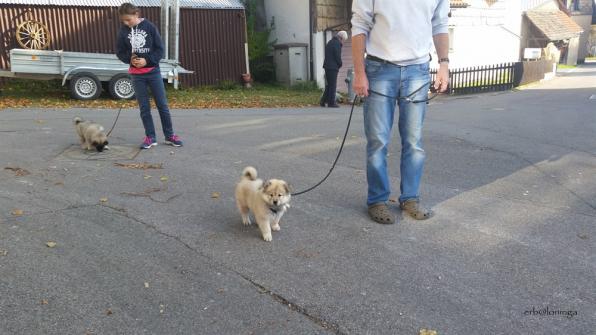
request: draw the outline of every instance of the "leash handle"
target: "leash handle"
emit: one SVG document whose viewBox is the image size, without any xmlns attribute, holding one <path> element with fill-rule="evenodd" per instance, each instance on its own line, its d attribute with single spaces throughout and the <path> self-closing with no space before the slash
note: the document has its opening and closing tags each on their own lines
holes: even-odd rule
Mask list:
<svg viewBox="0 0 596 335">
<path fill-rule="evenodd" d="M 411 98 L 429 84 L 431 88 L 433 83 L 434 82 L 430 81 L 421 86 L 417 89 L 408 95 L 403 97 L 397 96 L 391 96 L 369 89 L 368 92 L 374 94 L 398 101 L 403 100 L 410 103 L 427 103 L 432 100 L 438 96 L 438 93 L 435 93 L 429 98 L 424 99 L 420 100 L 414 100 Z"/>
<path fill-rule="evenodd" d="M 326 181 L 333 171 L 338 161 L 341 156 L 347 137 L 350 128 L 354 110 L 358 96 L 355 96 L 352 105 L 343 139 L 338 151 L 337 155 L 330 169 L 326 175 L 317 183 L 311 187 L 302 191 L 298 192 L 294 192 L 290 195 L 297 196 L 312 191 Z"/>
</svg>

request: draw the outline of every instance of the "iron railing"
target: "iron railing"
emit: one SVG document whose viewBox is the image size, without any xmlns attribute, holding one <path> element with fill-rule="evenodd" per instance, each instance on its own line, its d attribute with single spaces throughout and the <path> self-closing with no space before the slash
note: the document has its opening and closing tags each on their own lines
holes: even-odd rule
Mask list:
<svg viewBox="0 0 596 335">
<path fill-rule="evenodd" d="M 502 63 L 504 64 L 488 65 L 456 69 L 450 70 L 450 84 L 448 94 L 464 94 L 499 91 L 509 90 L 513 88 L 516 79 L 515 74 L 516 63 Z M 431 70 L 431 81 L 435 80 L 437 70 Z"/>
</svg>

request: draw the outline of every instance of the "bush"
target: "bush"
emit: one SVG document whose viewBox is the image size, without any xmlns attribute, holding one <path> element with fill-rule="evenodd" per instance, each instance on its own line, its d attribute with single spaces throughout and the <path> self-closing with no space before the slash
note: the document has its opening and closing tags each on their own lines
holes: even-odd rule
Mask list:
<svg viewBox="0 0 596 335">
<path fill-rule="evenodd" d="M 275 28 L 273 17 L 271 23 L 268 27 L 263 30 L 257 30 L 257 0 L 245 0 L 246 10 L 246 18 L 248 43 L 249 63 L 250 65 L 252 78 L 256 81 L 261 82 L 271 82 L 275 80 L 275 67 L 271 55 L 273 50 L 273 46 L 277 41 L 270 41 L 271 32 Z"/>
<path fill-rule="evenodd" d="M 266 57 L 251 61 L 250 62 L 251 73 L 254 80 L 258 82 L 265 83 L 269 83 L 274 82 L 276 78 L 275 73 L 275 65 L 273 61 L 273 57 Z"/>
<path fill-rule="evenodd" d="M 239 88 L 240 86 L 238 82 L 231 80 L 220 80 L 214 87 L 215 89 L 220 90 L 233 90 Z"/>
<path fill-rule="evenodd" d="M 320 89 L 315 81 L 306 81 L 308 82 L 304 82 L 296 84 L 290 87 L 291 90 L 300 91 L 319 91 Z"/>
</svg>

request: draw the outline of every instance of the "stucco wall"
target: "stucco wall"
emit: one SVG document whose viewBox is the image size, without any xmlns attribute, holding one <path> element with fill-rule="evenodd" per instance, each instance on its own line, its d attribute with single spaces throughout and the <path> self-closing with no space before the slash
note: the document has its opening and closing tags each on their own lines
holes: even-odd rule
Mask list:
<svg viewBox="0 0 596 335">
<path fill-rule="evenodd" d="M 467 8 L 453 9 L 449 23 L 450 27 L 451 46 L 450 51 L 451 67 L 455 68 L 509 62 L 519 61 L 519 53 L 521 29 L 521 9 L 519 1 L 513 0 L 504 0 L 496 2 L 490 6 L 483 0 L 473 0 L 468 2 L 471 6 Z M 437 58 L 435 53 L 433 59 Z"/>
<path fill-rule="evenodd" d="M 593 57 L 596 56 L 596 24 L 594 25 L 592 25 L 591 30 L 590 39 L 589 43 L 590 49 L 589 55 Z"/>
<path fill-rule="evenodd" d="M 325 86 L 324 72 L 323 67 L 325 52 L 325 45 L 327 40 L 325 36 L 324 32 L 318 32 L 314 34 L 313 42 L 314 44 L 313 52 L 314 56 L 314 76 L 313 80 L 315 80 L 320 88 Z"/>
<path fill-rule="evenodd" d="M 265 0 L 265 9 L 268 21 L 274 18 L 275 28 L 272 33 L 272 37 L 278 44 L 287 43 L 309 43 L 309 1 L 305 0 Z"/>
<path fill-rule="evenodd" d="M 578 42 L 578 63 L 584 63 L 585 59 L 589 54 L 591 26 L 592 16 L 590 15 L 573 15 L 572 18 L 576 23 L 582 27 L 584 32 L 581 35 Z"/>
<path fill-rule="evenodd" d="M 593 9 L 593 0 L 580 0 L 580 6 L 579 11 L 575 11 L 572 6 L 570 6 L 571 16 L 574 21 L 583 28 L 584 32 L 579 38 L 578 51 L 578 62 L 582 63 L 589 54 L 591 45 L 590 40 L 592 15 Z M 572 1 L 567 1 L 570 3 Z"/>
</svg>

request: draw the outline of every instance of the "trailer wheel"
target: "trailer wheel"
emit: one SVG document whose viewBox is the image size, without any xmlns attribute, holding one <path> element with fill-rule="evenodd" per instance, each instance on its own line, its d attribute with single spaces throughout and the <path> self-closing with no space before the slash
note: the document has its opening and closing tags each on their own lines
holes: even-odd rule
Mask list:
<svg viewBox="0 0 596 335">
<path fill-rule="evenodd" d="M 112 97 L 116 99 L 123 99 L 127 100 L 132 99 L 135 95 L 135 93 L 131 77 L 126 74 L 120 74 L 115 76 L 110 80 L 109 85 L 109 91 Z"/>
<path fill-rule="evenodd" d="M 93 100 L 99 97 L 102 90 L 102 86 L 100 80 L 94 74 L 85 72 L 74 75 L 70 81 L 70 86 L 71 96 L 76 99 L 81 100 Z"/>
</svg>

